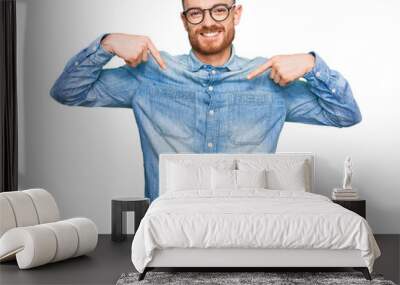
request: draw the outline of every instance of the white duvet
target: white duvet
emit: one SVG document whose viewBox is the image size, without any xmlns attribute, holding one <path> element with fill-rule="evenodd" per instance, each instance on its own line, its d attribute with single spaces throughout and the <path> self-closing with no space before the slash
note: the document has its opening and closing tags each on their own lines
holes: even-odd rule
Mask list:
<svg viewBox="0 0 400 285">
<path fill-rule="evenodd" d="M 220 191 L 216 192 L 195 190 L 191 191 L 170 192 L 162 195 L 152 202 L 133 239 L 131 258 L 136 269 L 141 273 L 152 258 L 154 249 L 162 249 L 171 247 L 186 248 L 190 247 L 201 248 L 302 248 L 331 249 L 359 249 L 367 267 L 372 272 L 374 260 L 380 256 L 380 252 L 367 221 L 358 215 L 334 203 L 325 196 L 306 192 L 257 189 L 242 189 L 238 191 Z"/>
</svg>

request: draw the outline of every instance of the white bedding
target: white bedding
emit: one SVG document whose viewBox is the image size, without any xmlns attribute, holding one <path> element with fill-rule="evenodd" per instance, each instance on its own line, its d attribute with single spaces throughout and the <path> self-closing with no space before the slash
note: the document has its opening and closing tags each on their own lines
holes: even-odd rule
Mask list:
<svg viewBox="0 0 400 285">
<path fill-rule="evenodd" d="M 216 192 L 204 190 L 192 190 L 165 193 L 152 202 L 135 235 L 132 245 L 132 261 L 136 269 L 141 273 L 152 259 L 154 248 L 162 249 L 171 247 L 186 248 L 190 247 L 201 248 L 267 248 L 338 249 L 358 249 L 370 272 L 372 271 L 374 260 L 380 256 L 380 252 L 367 221 L 358 215 L 334 203 L 325 196 L 306 192 L 249 188 L 238 191 L 220 190 Z"/>
</svg>

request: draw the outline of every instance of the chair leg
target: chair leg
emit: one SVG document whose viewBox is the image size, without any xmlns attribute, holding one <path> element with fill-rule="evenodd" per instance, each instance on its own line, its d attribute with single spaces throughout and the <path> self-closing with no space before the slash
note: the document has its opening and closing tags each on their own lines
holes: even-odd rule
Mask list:
<svg viewBox="0 0 400 285">
<path fill-rule="evenodd" d="M 143 272 L 139 274 L 138 281 L 140 281 L 144 279 L 146 274 L 148 270 L 148 268 L 146 267 Z"/>
<path fill-rule="evenodd" d="M 371 276 L 367 267 L 357 267 L 353 269 L 356 269 L 354 270 L 360 271 L 362 272 L 366 280 L 372 280 Z"/>
</svg>

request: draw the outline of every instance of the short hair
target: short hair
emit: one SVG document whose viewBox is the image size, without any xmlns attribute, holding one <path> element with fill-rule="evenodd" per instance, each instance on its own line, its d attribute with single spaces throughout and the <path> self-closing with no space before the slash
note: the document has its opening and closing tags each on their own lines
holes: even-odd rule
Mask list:
<svg viewBox="0 0 400 285">
<path fill-rule="evenodd" d="M 184 9 L 184 1 L 186 0 L 182 0 L 182 6 Z M 233 4 L 236 4 L 236 0 L 233 0 Z"/>
</svg>

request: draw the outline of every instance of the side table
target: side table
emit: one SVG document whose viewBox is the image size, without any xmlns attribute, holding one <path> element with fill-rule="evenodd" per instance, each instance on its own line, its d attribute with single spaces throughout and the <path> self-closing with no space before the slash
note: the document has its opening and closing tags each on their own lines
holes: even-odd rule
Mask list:
<svg viewBox="0 0 400 285">
<path fill-rule="evenodd" d="M 121 198 L 113 198 L 111 203 L 112 211 L 112 218 L 111 216 L 112 224 L 112 233 L 111 235 L 112 241 L 122 241 L 126 239 L 126 225 L 127 221 L 126 216 L 126 212 L 130 211 L 134 211 L 135 217 L 135 234 L 139 226 L 140 222 L 144 216 L 149 206 L 150 202 L 149 198 L 127 197 L 123 197 Z"/>
<path fill-rule="evenodd" d="M 358 214 L 364 218 L 366 218 L 366 200 L 332 200 L 333 202 L 338 204 L 344 207 L 345 208 L 350 210 Z"/>
</svg>

